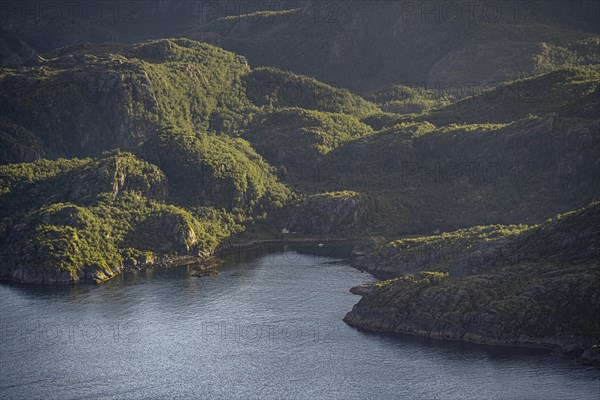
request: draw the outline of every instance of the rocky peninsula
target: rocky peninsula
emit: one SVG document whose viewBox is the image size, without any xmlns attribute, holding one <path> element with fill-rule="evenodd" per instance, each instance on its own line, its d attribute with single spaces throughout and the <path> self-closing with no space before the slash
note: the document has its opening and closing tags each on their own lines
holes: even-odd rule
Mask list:
<svg viewBox="0 0 600 400">
<path fill-rule="evenodd" d="M 410 334 L 440 339 L 499 345 L 536 347 L 556 350 L 576 356 L 580 362 L 600 367 L 600 301 L 598 294 L 600 277 L 600 203 L 596 202 L 582 209 L 559 216 L 537 226 L 476 227 L 437 235 L 402 239 L 377 246 L 371 242 L 354 261 L 354 266 L 390 279 L 352 289 L 363 297 L 344 318 L 347 323 L 367 330 Z"/>
</svg>

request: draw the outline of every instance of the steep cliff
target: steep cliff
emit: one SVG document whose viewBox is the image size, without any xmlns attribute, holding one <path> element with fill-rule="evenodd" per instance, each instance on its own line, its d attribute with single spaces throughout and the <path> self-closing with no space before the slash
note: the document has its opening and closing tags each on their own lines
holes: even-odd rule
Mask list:
<svg viewBox="0 0 600 400">
<path fill-rule="evenodd" d="M 341 236 L 351 233 L 364 232 L 368 225 L 368 216 L 372 209 L 372 200 L 365 196 L 355 192 L 347 191 L 343 192 L 334 192 L 312 195 L 296 208 L 292 212 L 286 223 L 288 230 L 306 235 L 334 235 Z"/>
</svg>

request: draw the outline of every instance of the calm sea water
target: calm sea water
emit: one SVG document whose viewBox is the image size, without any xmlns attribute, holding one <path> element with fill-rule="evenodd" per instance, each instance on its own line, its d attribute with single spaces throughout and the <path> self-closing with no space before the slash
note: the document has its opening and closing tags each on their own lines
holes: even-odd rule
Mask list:
<svg viewBox="0 0 600 400">
<path fill-rule="evenodd" d="M 505 349 L 361 332 L 343 323 L 342 318 L 360 298 L 347 292 L 350 287 L 372 279 L 338 259 L 310 254 L 301 254 L 289 248 L 285 251 L 265 251 L 257 258 L 234 257 L 222 266 L 220 275 L 201 278 L 190 276 L 188 268 L 150 271 L 121 277 L 98 286 L 48 287 L 0 284 L 0 399 L 406 399 L 544 399 L 600 399 L 600 375 L 597 370 L 579 365 L 569 358 L 543 351 Z"/>
</svg>

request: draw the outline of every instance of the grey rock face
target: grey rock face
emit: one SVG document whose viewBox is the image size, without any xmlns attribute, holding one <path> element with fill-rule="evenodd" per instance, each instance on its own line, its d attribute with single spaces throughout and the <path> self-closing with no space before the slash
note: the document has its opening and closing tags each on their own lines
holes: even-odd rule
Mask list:
<svg viewBox="0 0 600 400">
<path fill-rule="evenodd" d="M 317 234 L 321 235 L 334 234 L 340 235 L 363 228 L 367 221 L 367 216 L 372 204 L 370 200 L 364 195 L 354 192 L 337 192 L 318 194 L 310 197 L 306 200 L 292 213 L 287 222 L 286 226 L 290 231 L 302 234 Z"/>
</svg>

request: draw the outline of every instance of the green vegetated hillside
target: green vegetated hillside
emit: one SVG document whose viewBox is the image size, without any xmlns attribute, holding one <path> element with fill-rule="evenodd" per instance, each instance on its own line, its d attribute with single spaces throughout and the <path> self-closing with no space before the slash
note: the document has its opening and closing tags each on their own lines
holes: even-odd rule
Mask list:
<svg viewBox="0 0 600 400">
<path fill-rule="evenodd" d="M 226 236 L 243 230 L 292 204 L 304 191 L 293 191 L 284 171 L 270 164 L 270 134 L 282 136 L 277 148 L 284 149 L 297 140 L 297 151 L 304 151 L 304 143 L 314 159 L 357 137 L 374 133 L 358 120 L 379 109 L 359 96 L 303 76 L 271 68 L 250 69 L 244 58 L 210 45 L 185 39 L 164 39 L 129 45 L 82 45 L 54 50 L 32 64 L 1 69 L 0 84 L 3 90 L 0 98 L 2 154 L 2 229 L 2 277 L 26 282 L 72 282 L 82 280 L 102 281 L 122 271 L 154 264 L 168 265 L 190 257 L 208 256 Z M 299 98 L 291 98 L 279 89 L 293 86 Z M 270 133 L 262 132 L 266 126 L 272 126 Z M 256 139 L 255 147 L 245 139 Z M 79 214 L 85 223 L 76 222 Z"/>
<path fill-rule="evenodd" d="M 284 71 L 270 67 L 261 67 L 253 69 L 244 79 L 246 84 L 246 94 L 253 103 L 259 106 L 266 106 L 274 108 L 296 107 L 309 110 L 317 110 L 334 113 L 341 113 L 353 115 L 358 118 L 365 117 L 379 110 L 377 106 L 367 101 L 363 98 L 347 90 L 334 87 L 323 83 L 313 78 L 298 75 L 288 71 Z"/>
<path fill-rule="evenodd" d="M 88 46 L 56 50 L 40 65 L 3 69 L 0 82 L 3 88 L 0 103 L 2 114 L 3 163 L 13 163 L 2 166 L 2 261 L 0 273 L 4 278 L 32 282 L 70 282 L 82 280 L 104 280 L 126 269 L 154 264 L 169 264 L 177 256 L 206 256 L 226 237 L 256 219 L 264 218 L 270 210 L 281 208 L 293 198 L 292 192 L 278 181 L 274 169 L 243 139 L 235 137 L 238 130 L 262 110 L 246 98 L 242 78 L 251 71 L 243 58 L 209 45 L 187 40 L 158 40 L 130 46 Z M 129 152 L 120 154 L 118 147 Z M 36 160 L 25 164 L 14 163 Z"/>
<path fill-rule="evenodd" d="M 504 123 L 514 121 L 530 114 L 544 114 L 555 113 L 561 116 L 577 117 L 591 119 L 598 119 L 598 111 L 600 104 L 600 70 L 597 63 L 586 67 L 562 67 L 556 70 L 531 77 L 504 83 L 481 91 L 473 90 L 470 95 L 454 103 L 416 117 L 417 120 L 428 121 L 438 125 L 446 125 L 450 123 Z"/>
<path fill-rule="evenodd" d="M 386 112 L 388 118 L 392 121 L 398 120 L 398 114 L 402 115 L 407 114 L 419 114 L 428 111 L 444 107 L 465 96 L 459 88 L 456 90 L 431 89 L 415 84 L 411 85 L 393 84 L 368 91 L 365 95 L 365 98 L 379 105 L 383 113 L 379 114 L 385 122 Z M 376 120 L 373 114 L 369 120 Z"/>
<path fill-rule="evenodd" d="M 455 85 L 485 85 L 546 71 L 560 65 L 597 63 L 598 4 L 592 1 L 564 2 L 560 1 L 519 3 L 504 1 L 494 3 L 492 12 L 489 3 L 482 1 L 455 4 L 439 3 L 426 4 L 386 1 L 297 2 L 296 9 L 268 13 L 258 12 L 247 15 L 227 16 L 191 29 L 184 34 L 188 37 L 210 42 L 245 56 L 254 64 L 274 66 L 313 76 L 322 81 L 362 91 L 395 84 L 410 84 L 427 85 L 430 89 Z"/>
<path fill-rule="evenodd" d="M 599 82 L 597 66 L 563 68 L 518 81 L 504 83 L 492 90 L 535 86 L 536 102 L 521 103 L 510 96 L 491 102 L 486 91 L 470 98 L 456 95 L 430 99 L 442 93 L 407 86 L 391 86 L 373 91 L 366 98 L 308 77 L 270 67 L 251 68 L 245 58 L 205 43 L 184 39 L 161 39 L 130 45 L 83 45 L 57 49 L 31 64 L 1 69 L 0 131 L 2 143 L 2 166 L 3 246 L 2 276 L 23 281 L 52 281 L 103 280 L 125 269 L 169 259 L 210 253 L 226 236 L 257 228 L 273 232 L 285 227 L 301 235 L 399 235 L 460 228 L 481 224 L 539 223 L 549 216 L 582 206 L 599 196 L 599 121 L 595 112 Z M 83 228 L 69 225 L 71 216 L 43 223 L 51 207 L 66 207 L 89 218 L 84 226 L 103 225 L 77 249 L 66 238 L 80 237 Z M 87 245 L 107 252 L 93 257 L 101 261 L 86 264 Z M 34 245 L 40 262 L 14 255 L 27 253 Z M 401 105 L 415 107 L 416 114 L 399 113 Z M 122 218 L 130 206 L 137 212 Z M 53 268 L 67 275 L 52 276 Z M 51 238 L 56 245 L 41 245 Z"/>
<path fill-rule="evenodd" d="M 156 158 L 157 164 L 161 166 L 169 178 L 173 198 L 180 203 L 188 206 L 201 205 L 227 209 L 227 210 L 265 208 L 275 205 L 280 208 L 291 196 L 291 191 L 275 177 L 275 171 L 245 140 L 224 135 L 200 135 L 188 132 L 166 129 L 160 133 L 157 139 L 157 147 L 153 148 L 153 142 L 145 143 L 142 154 L 147 154 L 150 160 Z"/>
<path fill-rule="evenodd" d="M 582 328 L 582 319 L 597 312 L 592 298 L 597 271 L 585 238 L 597 238 L 598 233 L 578 215 L 597 215 L 597 206 L 533 229 L 518 224 L 538 224 L 558 213 L 580 208 L 600 197 L 600 144 L 598 38 L 587 25 L 565 23 L 583 15 L 582 8 L 541 10 L 541 20 L 534 23 L 424 23 L 417 17 L 402 18 L 397 4 L 390 2 L 331 3 L 339 10 L 325 9 L 311 1 L 301 3 L 301 19 L 297 8 L 232 17 L 213 17 L 199 25 L 161 1 L 165 17 L 179 20 L 184 36 L 213 44 L 187 39 L 155 39 L 126 44 L 79 43 L 70 36 L 79 29 L 55 33 L 44 48 L 29 26 L 14 25 L 0 41 L 0 119 L 0 278 L 28 282 L 59 283 L 106 280 L 124 271 L 197 260 L 211 254 L 228 236 L 268 236 L 287 228 L 293 235 L 395 237 L 439 231 L 461 231 L 415 240 L 414 247 L 434 246 L 454 262 L 401 260 L 414 242 L 395 241 L 368 255 L 369 270 L 385 278 L 407 277 L 384 283 L 357 307 L 353 322 L 372 321 L 358 312 L 367 304 L 382 304 L 374 321 L 387 320 L 412 304 L 399 287 L 420 288 L 422 281 L 455 294 L 457 285 L 487 300 L 482 288 L 496 286 L 490 296 L 502 303 L 497 314 L 512 317 L 513 305 L 532 300 L 531 315 L 558 307 L 546 294 L 559 289 L 565 310 L 579 309 L 570 319 L 557 316 L 541 325 L 539 332 L 524 327 L 525 343 L 549 342 L 543 338 L 574 334 L 587 346 L 596 333 Z M 491 336 L 490 332 L 506 322 L 489 317 L 489 325 L 474 321 L 447 319 L 465 330 L 430 325 L 456 338 L 510 343 L 512 336 Z M 148 26 L 136 32 L 99 24 L 97 38 L 116 32 L 126 42 L 146 35 Z M 492 261 L 486 252 L 511 252 L 514 247 L 530 256 L 525 261 Z M 438 315 L 441 308 L 424 291 L 418 315 Z M 471 245 L 484 255 L 466 260 L 455 250 Z M 575 240 L 549 246 L 563 227 Z M 398 290 L 398 300 L 389 304 L 386 291 Z M 389 326 L 369 322 L 369 328 L 387 330 Z M 324 23 L 335 12 L 338 23 Z M 143 10 L 150 20 L 158 15 Z M 518 326 L 507 322 L 507 332 Z M 588 308 L 577 308 L 590 299 Z"/>
<path fill-rule="evenodd" d="M 193 1 L 169 0 L 161 0 L 149 6 L 141 2 L 99 2 L 95 0 L 83 0 L 73 3 L 53 3 L 46 0 L 29 0 L 26 7 L 18 1 L 5 3 L 3 10 L 3 25 L 0 34 L 0 65 L 7 66 L 22 65 L 29 62 L 38 60 L 44 54 L 57 48 L 84 43 L 134 43 L 156 38 L 177 37 L 180 33 L 210 22 L 227 15 L 268 10 L 272 9 L 283 10 L 299 5 L 303 0 L 293 2 L 254 2 L 250 3 L 246 0 L 223 0 L 209 3 Z"/>
<path fill-rule="evenodd" d="M 597 297 L 600 284 L 600 203 L 596 202 L 582 209 L 558 216 L 538 226 L 483 226 L 432 236 L 408 238 L 386 243 L 371 243 L 371 250 L 356 262 L 358 267 L 384 275 L 390 279 L 354 289 L 365 295 L 344 318 L 348 323 L 370 330 L 406 333 L 446 339 L 499 344 L 557 348 L 580 357 L 581 361 L 600 366 L 600 304 Z"/>
<path fill-rule="evenodd" d="M 243 213 L 235 214 L 201 206 L 186 209 L 169 204 L 169 186 L 165 174 L 156 166 L 139 159 L 130 153 L 112 152 L 99 158 L 43 160 L 25 164 L 12 164 L 0 166 L 0 179 L 2 183 L 2 225 L 0 274 L 2 278 L 28 282 L 61 283 L 76 282 L 81 280 L 102 281 L 123 271 L 153 264 L 168 264 L 170 256 L 200 256 L 210 252 L 222 239 L 238 229 Z"/>
<path fill-rule="evenodd" d="M 385 280 L 353 290 L 365 296 L 344 319 L 351 324 L 372 330 L 400 332 L 454 340 L 560 348 L 594 365 L 600 357 L 599 253 L 600 245 L 600 57 L 596 2 L 540 2 L 533 10 L 511 1 L 497 3 L 503 10 L 501 21 L 489 21 L 476 11 L 472 18 L 430 20 L 405 2 L 300 2 L 228 16 L 198 8 L 200 3 L 167 1 L 141 11 L 136 27 L 102 21 L 88 29 L 85 24 L 12 23 L 1 29 L 0 48 L 0 279 L 42 283 L 101 282 L 125 271 L 191 262 L 210 256 L 228 237 L 271 237 L 286 228 L 292 236 L 372 238 L 356 252 L 355 266 Z M 167 35 L 189 38 L 155 39 Z"/>
<path fill-rule="evenodd" d="M 373 220 L 375 231 L 401 234 L 454 229 L 476 224 L 515 223 L 529 223 L 538 222 L 557 212 L 577 208 L 597 198 L 600 192 L 598 179 L 599 121 L 595 119 L 563 118 L 551 114 L 537 117 L 532 116 L 507 124 L 485 124 L 451 125 L 437 128 L 429 122 L 403 123 L 383 130 L 376 134 L 351 143 L 331 153 L 325 163 L 323 182 L 330 186 L 376 194 L 380 217 Z"/>
<path fill-rule="evenodd" d="M 379 105 L 384 112 L 371 114 L 362 121 L 378 130 L 407 122 L 429 122 L 439 126 L 459 124 L 507 123 L 532 115 L 542 115 L 555 113 L 561 116 L 597 119 L 600 100 L 600 79 L 598 63 L 592 65 L 572 67 L 559 66 L 553 71 L 540 73 L 529 77 L 481 87 L 469 86 L 447 90 L 434 90 L 396 85 L 372 91 L 366 97 Z"/>
<path fill-rule="evenodd" d="M 16 154 L 9 154 L 14 160 L 19 153 L 35 152 L 36 147 L 21 139 L 20 130 L 27 130 L 39 138 L 46 157 L 93 155 L 118 147 L 131 147 L 154 135 L 161 126 L 170 125 L 205 131 L 235 131 L 252 113 L 253 106 L 243 93 L 241 78 L 250 71 L 245 59 L 212 46 L 187 40 L 157 40 L 127 47 L 113 45 L 81 46 L 57 50 L 47 56 L 47 60 L 39 65 L 3 69 L 0 76 L 2 89 L 0 100 L 1 124 L 4 141 L 10 143 Z"/>
<path fill-rule="evenodd" d="M 270 162 L 284 169 L 289 181 L 298 180 L 298 182 L 309 183 L 314 180 L 314 175 L 319 164 L 331 151 L 355 140 L 374 134 L 373 129 L 359 121 L 357 117 L 351 115 L 293 108 L 282 108 L 265 114 L 245 132 L 244 137 Z"/>
</svg>

